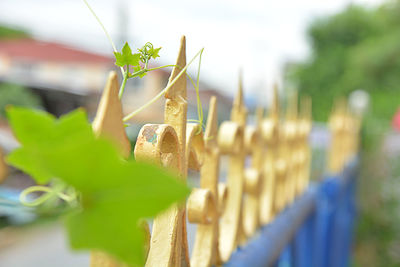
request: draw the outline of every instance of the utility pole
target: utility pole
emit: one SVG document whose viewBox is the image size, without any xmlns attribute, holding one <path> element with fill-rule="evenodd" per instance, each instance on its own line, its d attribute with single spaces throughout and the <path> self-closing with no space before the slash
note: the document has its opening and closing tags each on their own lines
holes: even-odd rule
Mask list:
<svg viewBox="0 0 400 267">
<path fill-rule="evenodd" d="M 117 48 L 122 48 L 124 43 L 129 40 L 128 39 L 128 32 L 129 16 L 128 11 L 129 13 L 128 3 L 124 0 L 119 0 L 117 3 Z"/>
</svg>

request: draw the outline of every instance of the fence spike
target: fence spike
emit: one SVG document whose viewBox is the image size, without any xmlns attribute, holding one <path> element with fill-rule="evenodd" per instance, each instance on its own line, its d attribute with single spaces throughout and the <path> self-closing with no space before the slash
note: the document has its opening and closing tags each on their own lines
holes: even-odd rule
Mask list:
<svg viewBox="0 0 400 267">
<path fill-rule="evenodd" d="M 243 91 L 242 77 L 242 73 L 240 72 L 239 76 L 238 89 L 237 93 L 234 99 L 233 105 L 231 113 L 231 121 L 237 122 L 240 126 L 244 127 L 246 123 L 247 111 L 246 107 L 245 107 Z"/>
<path fill-rule="evenodd" d="M 298 94 L 296 90 L 295 91 L 294 90 L 290 96 L 289 95 L 288 104 L 286 110 L 286 120 L 290 121 L 294 121 L 297 119 L 298 113 Z"/>
<path fill-rule="evenodd" d="M 292 174 L 295 178 L 295 189 L 294 196 L 300 195 L 303 191 L 309 179 L 309 168 L 310 160 L 309 153 L 310 153 L 308 141 L 308 137 L 311 130 L 311 115 L 310 98 L 306 96 L 302 96 L 300 100 L 300 108 L 296 122 L 296 126 L 297 130 L 296 134 L 295 143 L 293 147 L 293 159 L 295 167 L 294 168 L 298 172 Z"/>
<path fill-rule="evenodd" d="M 122 105 L 118 95 L 119 88 L 117 78 L 117 74 L 114 72 L 110 72 L 109 76 L 100 101 L 97 111 L 97 113 L 92 125 L 94 131 L 97 136 L 104 136 L 112 140 L 120 147 L 123 157 L 128 158 L 131 152 L 131 146 L 128 138 L 126 134 L 123 122 L 123 116 Z M 94 251 L 91 253 L 90 266 L 95 267 L 120 267 L 125 266 L 124 264 L 119 262 L 109 255 L 100 251 Z M 146 239 L 146 247 L 149 247 L 149 240 L 150 236 L 147 223 L 144 228 Z"/>
<path fill-rule="evenodd" d="M 261 224 L 266 224 L 273 218 L 277 199 L 276 195 L 278 191 L 278 184 L 276 178 L 276 163 L 278 159 L 279 123 L 279 101 L 277 84 L 275 83 L 273 87 L 273 94 L 267 115 L 261 122 L 261 132 L 264 143 L 266 146 L 266 150 L 263 162 L 263 184 L 260 197 L 260 218 Z"/>
<path fill-rule="evenodd" d="M 284 133 L 285 137 L 282 143 L 284 151 L 287 168 L 287 174 L 285 178 L 285 206 L 293 202 L 296 196 L 296 191 L 298 178 L 299 168 L 299 163 L 298 152 L 300 148 L 299 135 L 298 118 L 299 120 L 298 101 L 298 95 L 297 90 L 292 92 L 289 98 L 288 105 L 286 109 L 286 119 L 284 122 Z"/>
<path fill-rule="evenodd" d="M 278 118 L 279 118 L 280 114 L 280 107 L 279 98 L 278 89 L 278 85 L 276 82 L 273 87 L 273 95 L 270 109 L 269 110 L 269 114 L 270 116 L 274 116 Z"/>
<path fill-rule="evenodd" d="M 276 197 L 275 202 L 275 212 L 279 212 L 283 210 L 288 203 L 290 198 L 290 184 L 288 180 L 288 176 L 290 169 L 290 146 L 289 142 L 293 137 L 294 132 L 292 125 L 288 119 L 289 110 L 291 109 L 291 102 L 290 100 L 285 110 L 285 116 L 286 120 L 280 120 L 278 117 L 278 134 L 277 157 L 277 161 L 275 162 L 276 184 L 277 188 L 275 193 Z M 277 91 L 277 87 L 275 90 Z"/>
<path fill-rule="evenodd" d="M 124 125 L 122 121 L 123 115 L 122 107 L 121 102 L 118 96 L 119 87 L 116 72 L 112 71 L 110 73 L 105 87 L 99 104 L 95 118 L 92 125 L 94 132 L 98 135 L 103 135 L 116 141 L 122 151 L 123 157 L 129 157 L 131 150 L 131 146 L 128 138 L 126 134 Z"/>
<path fill-rule="evenodd" d="M 206 146 L 208 147 L 217 146 L 218 123 L 217 102 L 217 98 L 213 95 L 210 100 L 207 120 L 204 138 L 205 138 Z"/>
<path fill-rule="evenodd" d="M 201 197 L 198 196 L 209 194 L 211 199 L 209 202 L 209 206 L 207 209 L 210 219 L 209 223 L 199 223 L 197 227 L 196 236 L 191 261 L 191 267 L 210 266 L 216 266 L 220 260 L 220 256 L 218 243 L 219 223 L 219 216 L 223 209 L 223 202 L 226 199 L 222 196 L 219 200 L 218 184 L 219 170 L 219 151 L 217 145 L 217 133 L 218 129 L 217 118 L 217 105 L 216 98 L 214 95 L 210 100 L 206 129 L 204 137 L 205 150 L 204 153 L 204 162 L 200 172 L 200 189 L 196 189 L 193 194 L 189 197 L 188 204 L 188 215 L 190 211 L 192 203 L 196 204 L 201 202 Z"/>
<path fill-rule="evenodd" d="M 165 98 L 170 99 L 174 99 L 178 97 L 182 97 L 182 98 L 186 99 L 187 95 L 186 84 L 187 84 L 187 80 L 186 75 L 182 75 L 169 90 L 165 93 Z M 182 35 L 180 43 L 180 48 L 178 53 L 178 57 L 175 65 L 179 67 L 174 67 L 171 74 L 169 80 L 170 84 L 186 65 L 186 37 Z"/>
<path fill-rule="evenodd" d="M 185 267 L 190 265 L 187 240 L 186 221 L 186 211 L 184 206 L 174 205 L 172 207 L 159 216 L 154 219 L 151 243 L 146 265 L 150 267 L 157 266 L 163 267 L 172 266 L 181 266 Z M 178 145 L 177 149 L 178 153 L 171 161 L 177 161 L 178 170 L 179 176 L 182 180 L 186 180 L 188 164 L 186 157 L 186 132 L 187 110 L 187 103 L 186 99 L 187 95 L 186 75 L 182 75 L 165 95 L 166 100 L 164 115 L 166 125 L 172 126 L 176 134 Z M 175 67 L 173 69 L 169 81 L 170 84 L 178 74 L 186 65 L 186 38 L 183 36 L 180 43 L 180 47 Z M 169 145 L 174 147 L 174 144 Z"/>
<path fill-rule="evenodd" d="M 243 201 L 243 224 L 245 233 L 247 237 L 251 237 L 256 231 L 260 224 L 260 208 L 261 194 L 264 181 L 264 174 L 263 164 L 265 152 L 265 143 L 262 137 L 262 133 L 261 124 L 263 116 L 263 108 L 257 108 L 256 113 L 256 125 L 246 125 L 245 130 L 245 148 L 247 153 L 251 158 L 251 166 L 245 169 L 245 175 L 244 190 L 247 194 Z"/>
<path fill-rule="evenodd" d="M 187 201 L 187 207 L 177 204 L 173 205 L 154 219 L 151 240 L 145 267 L 157 266 L 166 267 L 174 266 L 183 267 L 218 266 L 227 262 L 235 249 L 253 235 L 260 225 L 268 223 L 273 219 L 274 213 L 282 211 L 295 197 L 304 192 L 309 180 L 311 156 L 311 151 L 308 141 L 312 122 L 311 101 L 310 97 L 302 97 L 299 102 L 297 92 L 291 96 L 285 109 L 284 122 L 280 118 L 280 107 L 277 84 L 273 88 L 273 96 L 268 114 L 265 118 L 263 108 L 256 108 L 256 125 L 246 125 L 247 110 L 243 93 L 242 73 L 240 71 L 238 89 L 233 104 L 230 121 L 225 121 L 218 129 L 217 101 L 214 95 L 210 100 L 206 129 L 204 135 L 199 124 L 187 123 L 187 79 L 185 75 L 181 76 L 165 95 L 166 101 L 164 115 L 166 124 L 146 124 L 140 131 L 135 148 L 136 161 L 149 161 L 175 171 L 185 183 L 188 169 L 200 170 L 200 188 L 194 188 Z M 120 146 L 125 157 L 129 156 L 131 148 L 122 121 L 122 106 L 117 94 L 119 88 L 115 72 L 111 72 L 103 93 L 93 125 L 96 134 L 110 136 Z M 331 119 L 331 128 L 333 133 L 331 153 L 335 160 L 333 165 L 339 171 L 356 151 L 358 130 L 357 119 L 350 111 L 345 100 L 337 100 L 332 110 Z M 105 253 L 93 252 L 91 258 L 91 267 L 120 267 L 125 266 Z M 176 64 L 169 79 L 170 84 L 186 65 L 186 39 L 182 37 Z M 186 224 L 186 213 L 190 222 L 197 224 L 197 231 L 191 260 L 189 261 Z M 229 164 L 226 185 L 218 182 L 219 177 L 220 158 L 222 154 L 229 155 Z M 246 169 L 247 156 L 251 160 L 249 165 Z"/>
<path fill-rule="evenodd" d="M 341 171 L 343 167 L 345 162 L 346 141 L 346 129 L 345 123 L 346 104 L 347 106 L 346 100 L 342 97 L 341 97 L 334 100 L 334 102 L 331 113 L 329 117 L 329 122 L 328 122 L 331 133 L 331 146 L 328 150 L 328 168 L 329 172 L 333 173 L 337 173 Z"/>
<path fill-rule="evenodd" d="M 301 99 L 301 117 L 304 119 L 311 120 L 312 116 L 312 101 L 311 97 L 307 95 L 303 95 Z"/>
<path fill-rule="evenodd" d="M 225 210 L 221 217 L 220 224 L 219 243 L 222 261 L 226 262 L 238 244 L 245 241 L 245 234 L 243 229 L 242 214 L 242 204 L 244 188 L 244 163 L 245 159 L 244 138 L 244 129 L 246 121 L 247 111 L 244 102 L 241 78 L 239 78 L 239 85 L 238 92 L 234 101 L 231 113 L 231 121 L 226 121 L 221 124 L 218 134 L 218 144 L 222 153 L 229 155 L 229 165 L 227 183 L 228 196 Z"/>
<path fill-rule="evenodd" d="M 256 119 L 256 123 L 257 127 L 260 127 L 261 124 L 264 116 L 264 108 L 260 106 L 261 107 L 257 107 L 256 110 L 255 115 Z"/>
</svg>

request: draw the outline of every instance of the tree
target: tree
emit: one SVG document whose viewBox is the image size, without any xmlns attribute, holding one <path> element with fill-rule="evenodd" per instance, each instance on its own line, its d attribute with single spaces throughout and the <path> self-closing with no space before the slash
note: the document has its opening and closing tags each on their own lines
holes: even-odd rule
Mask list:
<svg viewBox="0 0 400 267">
<path fill-rule="evenodd" d="M 29 107 L 34 107 L 38 108 L 42 106 L 41 99 L 30 90 L 22 86 L 8 83 L 0 83 L 0 117 L 5 118 L 5 110 L 6 106 L 11 105 Z M 25 32 L 21 30 L 8 27 L 0 25 L 0 39 L 10 39 L 28 37 L 29 35 Z"/>
<path fill-rule="evenodd" d="M 5 118 L 6 113 L 5 112 L 5 108 L 10 105 L 27 107 L 38 108 L 42 107 L 42 103 L 40 97 L 39 97 L 26 88 L 15 84 L 4 83 L 0 85 L 0 117 Z"/>
<path fill-rule="evenodd" d="M 0 39 L 6 39 L 19 38 L 26 37 L 30 36 L 24 31 L 19 29 L 16 29 L 0 25 Z"/>
<path fill-rule="evenodd" d="M 400 95 L 400 15 L 400 1 L 386 4 L 376 9 L 368 9 L 358 6 L 351 5 L 343 12 L 330 17 L 318 19 L 309 27 L 308 34 L 312 47 L 312 54 L 308 61 L 291 65 L 287 72 L 287 79 L 299 89 L 300 93 L 310 95 L 313 99 L 313 118 L 325 122 L 331 109 L 332 101 L 339 96 L 347 96 L 351 91 L 362 88 L 371 94 L 371 112 L 367 115 L 369 123 L 377 123 L 389 126 L 389 122 L 400 103 L 396 96 Z"/>
<path fill-rule="evenodd" d="M 306 62 L 288 64 L 286 75 L 286 80 L 299 89 L 300 94 L 306 94 L 311 96 L 313 100 L 313 120 L 327 121 L 334 99 L 340 96 L 346 96 L 355 89 L 363 89 L 369 92 L 371 100 L 370 107 L 364 121 L 364 149 L 361 160 L 359 188 L 360 212 L 357 230 L 355 266 L 372 267 L 380 266 L 384 267 L 399 266 L 400 260 L 398 247 L 400 234 L 400 217 L 398 212 L 400 205 L 400 200 L 396 186 L 400 173 L 398 158 L 392 158 L 378 145 L 391 125 L 390 121 L 400 104 L 400 1 L 396 0 L 385 4 L 377 8 L 367 9 L 359 6 L 351 5 L 341 13 L 314 21 L 307 32 L 312 48 L 312 54 Z"/>
</svg>

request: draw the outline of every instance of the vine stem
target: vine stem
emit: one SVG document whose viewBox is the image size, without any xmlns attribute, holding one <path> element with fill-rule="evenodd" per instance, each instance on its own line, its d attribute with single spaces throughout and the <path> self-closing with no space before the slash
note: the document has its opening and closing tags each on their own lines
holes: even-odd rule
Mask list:
<svg viewBox="0 0 400 267">
<path fill-rule="evenodd" d="M 103 31 L 108 39 L 112 47 L 114 52 L 117 52 L 116 46 L 115 46 L 114 42 L 113 42 L 111 37 L 107 31 L 105 27 L 97 15 L 87 1 L 88 0 L 83 0 L 85 4 L 86 5 L 101 27 Z M 120 67 L 121 72 L 124 77 L 125 75 L 123 67 Z"/>
<path fill-rule="evenodd" d="M 152 68 L 148 69 L 147 70 L 147 71 L 151 71 L 160 69 L 168 67 L 175 67 L 178 65 L 174 65 L 173 64 L 169 65 L 166 65 Z"/>
<path fill-rule="evenodd" d="M 123 122 L 125 122 L 129 120 L 142 111 L 151 105 L 164 95 L 164 94 L 168 92 L 168 91 L 184 73 L 186 73 L 187 68 L 188 68 L 195 59 L 200 55 L 202 55 L 204 48 L 202 48 L 190 61 L 168 85 L 160 92 L 153 98 L 148 102 L 137 109 L 123 118 Z"/>
<path fill-rule="evenodd" d="M 121 99 L 125 89 L 126 83 L 128 79 L 129 71 L 129 65 L 127 65 L 126 68 L 126 72 L 124 74 L 123 82 L 122 82 L 119 92 L 119 99 Z"/>
<path fill-rule="evenodd" d="M 27 206 L 32 207 L 37 206 L 45 202 L 49 199 L 55 195 L 56 195 L 63 200 L 67 202 L 70 202 L 75 198 L 70 196 L 52 188 L 44 186 L 32 186 L 22 191 L 19 197 L 20 202 L 24 205 Z M 45 194 L 39 197 L 32 201 L 27 201 L 27 197 L 30 193 L 31 194 L 37 192 L 45 192 Z"/>
</svg>

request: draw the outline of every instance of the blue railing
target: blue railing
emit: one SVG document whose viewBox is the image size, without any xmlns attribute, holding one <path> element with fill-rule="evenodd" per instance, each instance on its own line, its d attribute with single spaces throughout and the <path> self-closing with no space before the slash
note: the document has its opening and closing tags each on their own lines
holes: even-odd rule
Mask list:
<svg viewBox="0 0 400 267">
<path fill-rule="evenodd" d="M 356 214 L 355 197 L 355 183 L 357 175 L 357 161 L 355 160 L 346 167 L 342 173 L 334 176 L 328 176 L 319 182 L 311 184 L 307 191 L 281 213 L 269 224 L 261 228 L 257 235 L 246 244 L 238 248 L 229 261 L 223 266 L 236 267 L 255 267 L 259 266 L 288 267 L 345 267 L 350 265 L 351 248 L 354 224 Z"/>
</svg>

